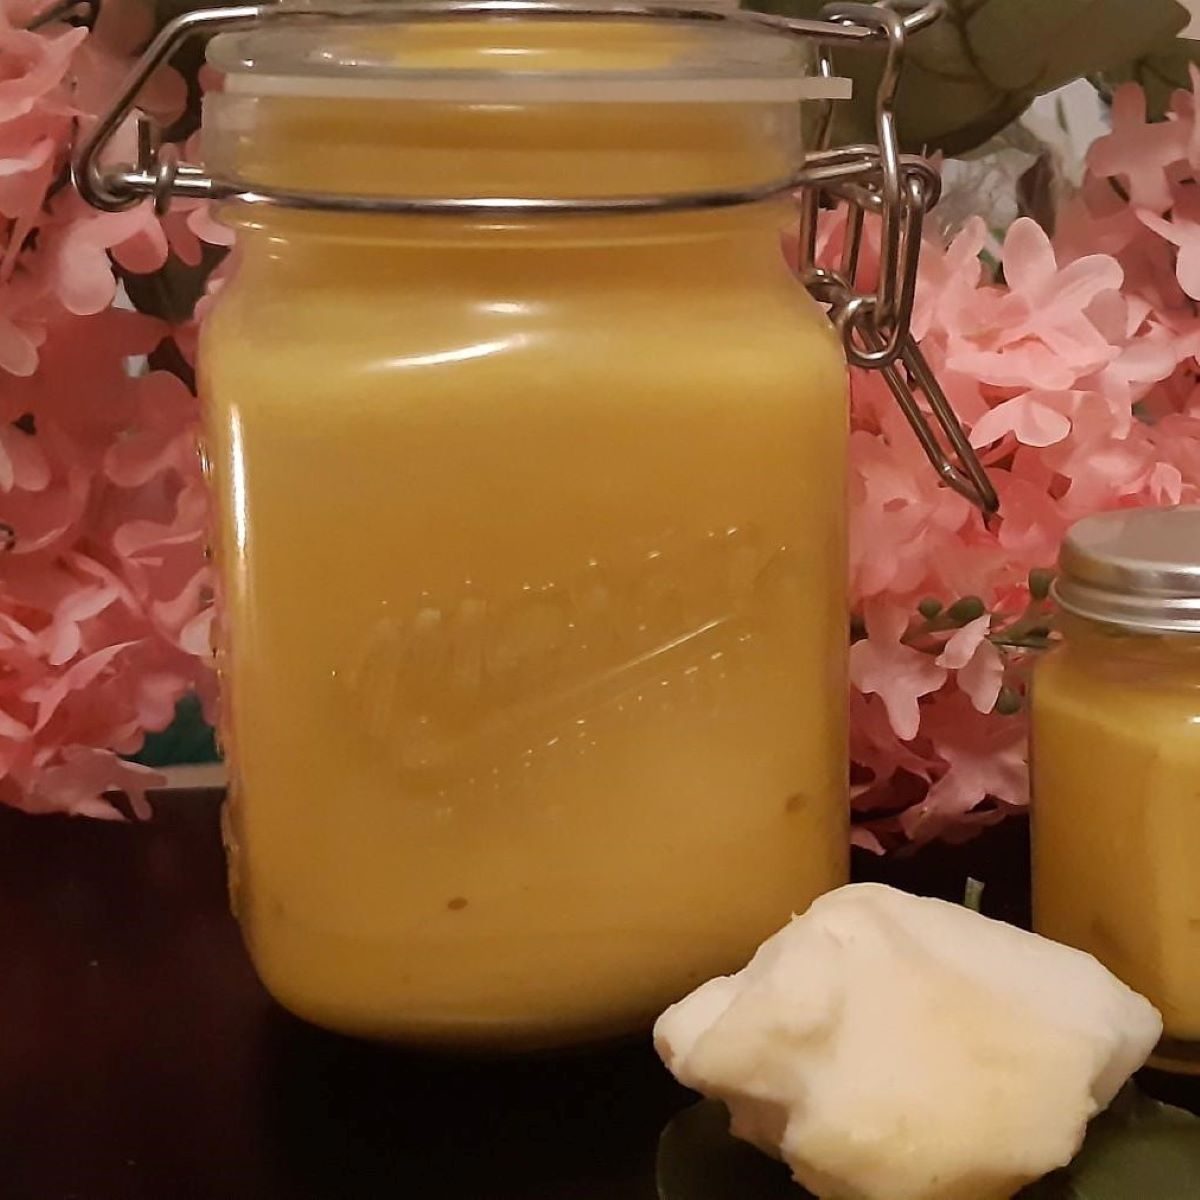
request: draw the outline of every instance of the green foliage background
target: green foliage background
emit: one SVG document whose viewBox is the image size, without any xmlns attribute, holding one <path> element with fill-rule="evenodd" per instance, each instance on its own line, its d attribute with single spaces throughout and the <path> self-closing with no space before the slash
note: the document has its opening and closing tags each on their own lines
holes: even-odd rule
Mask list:
<svg viewBox="0 0 1200 1200">
<path fill-rule="evenodd" d="M 1186 83 L 1190 44 L 1175 41 L 1188 22 L 1188 12 L 1175 0 L 946 0 L 944 17 L 912 39 L 900 100 L 900 127 L 907 149 L 962 154 L 978 147 L 1016 119 L 1035 98 L 1083 76 L 1116 80 L 1136 74 L 1151 80 L 1157 93 L 1168 94 L 1171 87 Z M 856 99 L 842 109 L 837 140 L 859 141 L 871 138 L 873 96 L 878 75 L 879 54 L 868 51 L 849 51 L 838 56 L 838 70 L 856 80 Z M 753 0 L 749 7 L 790 16 L 817 17 L 827 0 Z"/>
</svg>

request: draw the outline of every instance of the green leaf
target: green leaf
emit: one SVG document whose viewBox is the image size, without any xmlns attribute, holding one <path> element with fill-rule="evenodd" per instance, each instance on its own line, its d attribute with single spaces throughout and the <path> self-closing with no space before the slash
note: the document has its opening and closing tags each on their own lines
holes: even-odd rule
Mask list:
<svg viewBox="0 0 1200 1200">
<path fill-rule="evenodd" d="M 1092 1122 L 1083 1149 L 1070 1166 L 1038 1181 L 1020 1193 L 1017 1200 L 1196 1200 L 1200 1195 L 1200 1120 L 1185 1111 L 1151 1100 L 1130 1084 L 1109 1109 Z M 680 1113 L 663 1130 L 657 1151 L 658 1200 L 812 1200 L 810 1194 L 791 1181 L 787 1169 L 730 1135 L 727 1109 L 718 1101 L 705 1100 Z"/>
<path fill-rule="evenodd" d="M 1200 41 L 1181 41 L 1177 40 L 1158 53 L 1144 56 L 1119 68 L 1101 73 L 1101 81 L 1111 89 L 1124 82 L 1133 81 L 1139 83 L 1146 92 L 1148 112 L 1152 118 L 1161 118 L 1166 111 L 1172 94 L 1180 88 L 1191 89 L 1189 69 L 1194 63 L 1200 65 Z"/>
<path fill-rule="evenodd" d="M 713 1100 L 704 1100 L 678 1114 L 663 1130 L 658 1145 L 656 1176 L 659 1200 L 801 1200 L 812 1200 L 811 1195 L 792 1181 L 787 1169 L 729 1133 L 729 1117 L 724 1104 Z"/>
<path fill-rule="evenodd" d="M 1164 49 L 1187 23 L 1189 14 L 1176 0 L 947 0 L 947 13 L 941 20 L 913 37 L 898 104 L 902 139 L 909 150 L 939 149 L 956 155 L 977 147 L 1021 114 L 1033 99 L 1079 77 L 1115 70 L 1132 60 Z M 873 138 L 872 103 L 879 70 L 879 54 L 864 50 L 843 52 L 837 59 L 838 70 L 855 77 L 856 98 L 840 108 L 837 138 L 850 141 Z M 817 17 L 826 0 L 752 0 L 752 6 L 796 16 Z"/>
<path fill-rule="evenodd" d="M 1109 1110 L 1093 1121 L 1082 1151 L 1068 1168 L 1047 1177 L 1020 1193 L 1020 1200 L 1194 1200 L 1200 1195 L 1200 1120 L 1187 1112 L 1147 1098 L 1130 1085 Z"/>
</svg>

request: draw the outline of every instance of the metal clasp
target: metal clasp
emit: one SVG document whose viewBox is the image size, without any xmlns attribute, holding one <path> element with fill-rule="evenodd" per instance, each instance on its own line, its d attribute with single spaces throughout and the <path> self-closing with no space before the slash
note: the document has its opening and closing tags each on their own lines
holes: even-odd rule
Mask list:
<svg viewBox="0 0 1200 1200">
<path fill-rule="evenodd" d="M 830 306 L 831 318 L 839 329 L 850 366 L 880 371 L 913 429 L 921 447 L 944 483 L 990 515 L 998 511 L 999 498 L 926 358 L 910 332 L 925 214 L 939 199 L 941 180 L 926 160 L 901 154 L 894 108 L 909 34 L 940 18 L 944 0 L 937 0 L 903 16 L 885 0 L 878 4 L 835 2 L 822 9 L 822 18 L 849 27 L 872 30 L 887 54 L 875 98 L 876 146 L 830 150 L 833 108 L 827 101 L 818 126 L 817 145 L 807 161 L 874 158 L 873 168 L 855 177 L 812 181 L 801 196 L 800 275 L 813 296 Z M 839 266 L 821 265 L 817 253 L 819 212 L 829 202 L 846 206 L 846 231 Z M 877 285 L 873 293 L 862 291 L 857 284 L 867 214 L 880 217 L 880 253 Z M 817 70 L 832 77 L 832 40 L 821 41 Z M 934 426 L 950 445 L 947 451 Z"/>
<path fill-rule="evenodd" d="M 801 279 L 815 297 L 829 306 L 852 367 L 882 371 L 929 458 L 946 483 L 990 514 L 998 508 L 997 496 L 910 331 L 924 214 L 938 201 L 940 178 L 924 158 L 901 155 L 894 106 L 908 36 L 940 17 L 945 0 L 934 0 L 905 15 L 883 3 L 837 2 L 826 6 L 819 20 L 795 19 L 735 9 L 675 7 L 629 3 L 596 5 L 568 0 L 280 0 L 270 3 L 211 8 L 184 13 L 164 26 L 147 48 L 113 103 L 80 141 L 72 168 L 79 193 L 95 207 L 118 212 L 150 198 L 161 213 L 175 196 L 312 210 L 434 215 L 627 213 L 715 208 L 750 203 L 788 192 L 801 192 Z M 816 42 L 819 75 L 833 79 L 833 47 L 882 50 L 886 56 L 875 102 L 876 144 L 831 148 L 832 102 L 825 101 L 817 143 L 795 174 L 751 188 L 707 190 L 683 194 L 562 198 L 509 196 L 436 198 L 328 193 L 245 185 L 184 162 L 141 116 L 136 163 L 103 166 L 104 151 L 132 112 L 149 77 L 187 40 L 196 35 L 277 24 L 298 25 L 338 21 L 386 23 L 517 16 L 617 20 L 695 21 L 764 26 Z M 836 269 L 817 263 L 817 222 L 822 205 L 846 204 L 848 227 L 842 262 Z M 856 281 L 866 215 L 880 218 L 881 244 L 878 284 L 870 293 L 860 290 Z M 924 412 L 927 406 L 950 446 L 946 450 Z"/>
</svg>

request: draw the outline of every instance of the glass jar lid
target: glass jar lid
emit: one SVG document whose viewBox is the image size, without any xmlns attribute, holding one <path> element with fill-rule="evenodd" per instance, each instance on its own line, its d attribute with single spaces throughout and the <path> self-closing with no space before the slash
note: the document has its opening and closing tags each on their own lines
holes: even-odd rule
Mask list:
<svg viewBox="0 0 1200 1200">
<path fill-rule="evenodd" d="M 849 80 L 813 74 L 813 46 L 785 33 L 750 23 L 671 21 L 678 6 L 666 0 L 639 0 L 639 8 L 660 11 L 665 19 L 647 22 L 617 0 L 578 0 L 579 15 L 571 14 L 573 0 L 560 0 L 558 11 L 534 20 L 500 14 L 470 14 L 457 18 L 449 6 L 440 20 L 433 4 L 428 18 L 390 27 L 347 20 L 284 28 L 270 26 L 216 35 L 206 50 L 209 64 L 224 75 L 224 91 L 259 96 L 283 95 L 327 99 L 364 97 L 495 104 L 532 102 L 783 103 L 809 99 L 846 99 L 850 93 Z M 737 9 L 729 0 L 700 0 L 685 7 L 717 12 Z M 615 19 L 581 25 L 588 9 L 610 9 Z"/>
<path fill-rule="evenodd" d="M 1100 514 L 1080 520 L 1069 530 L 1059 557 L 1060 575 L 1053 592 L 1062 609 L 1075 615 L 1143 632 L 1200 633 L 1200 505 L 1171 508 L 1129 509 Z"/>
</svg>

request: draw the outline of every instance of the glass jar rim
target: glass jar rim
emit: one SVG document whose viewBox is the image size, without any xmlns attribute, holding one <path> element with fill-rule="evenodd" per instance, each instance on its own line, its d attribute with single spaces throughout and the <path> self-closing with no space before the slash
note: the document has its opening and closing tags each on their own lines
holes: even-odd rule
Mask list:
<svg viewBox="0 0 1200 1200">
<path fill-rule="evenodd" d="M 701 21 L 665 5 L 663 17 L 594 17 L 595 2 L 581 2 L 579 16 L 563 11 L 529 18 L 483 14 L 405 21 L 390 25 L 352 20 L 320 21 L 302 26 L 270 26 L 219 34 L 207 46 L 207 62 L 224 76 L 223 90 L 255 96 L 403 99 L 472 103 L 611 103 L 615 101 L 667 103 L 792 103 L 804 100 L 847 100 L 851 95 L 850 80 L 816 73 L 813 47 L 785 32 L 754 23 Z M 578 29 L 585 19 L 599 29 L 635 31 L 639 39 L 598 46 L 593 38 L 580 54 L 552 41 L 553 33 Z M 730 9 L 736 6 L 716 1 L 695 8 Z M 454 35 L 467 35 L 455 46 Z"/>
</svg>

